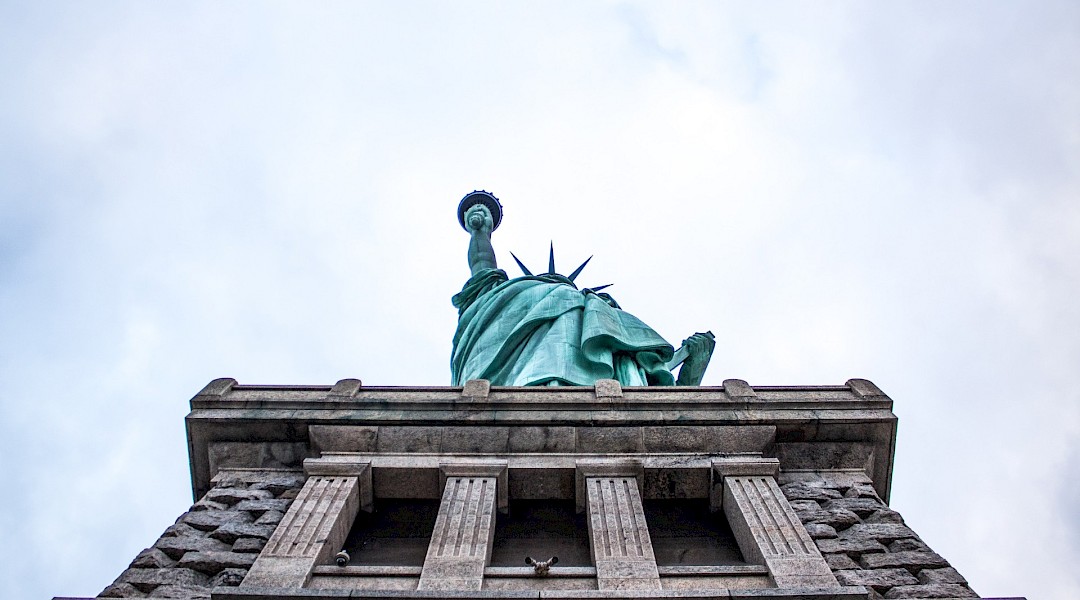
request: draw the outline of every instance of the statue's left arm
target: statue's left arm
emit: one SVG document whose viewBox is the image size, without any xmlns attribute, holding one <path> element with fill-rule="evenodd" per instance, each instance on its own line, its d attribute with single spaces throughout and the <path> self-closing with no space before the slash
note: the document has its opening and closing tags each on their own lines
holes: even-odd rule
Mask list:
<svg viewBox="0 0 1080 600">
<path fill-rule="evenodd" d="M 684 386 L 699 386 L 702 380 L 715 346 L 715 339 L 711 332 L 696 333 L 683 341 L 682 349 L 687 351 L 687 357 L 683 362 L 675 385 Z"/>
</svg>

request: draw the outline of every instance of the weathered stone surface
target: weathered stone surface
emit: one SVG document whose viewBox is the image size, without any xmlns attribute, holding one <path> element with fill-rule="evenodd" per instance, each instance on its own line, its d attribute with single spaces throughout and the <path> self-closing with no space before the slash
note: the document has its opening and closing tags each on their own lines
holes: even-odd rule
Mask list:
<svg viewBox="0 0 1080 600">
<path fill-rule="evenodd" d="M 228 568 L 223 570 L 211 579 L 210 587 L 225 586 L 232 587 L 239 586 L 242 582 L 247 573 L 247 569 L 237 568 Z"/>
<path fill-rule="evenodd" d="M 209 577 L 201 572 L 186 568 L 148 569 L 137 569 L 133 568 L 127 570 L 122 574 L 117 583 L 128 583 L 145 592 L 149 592 L 159 586 L 171 585 L 190 586 L 200 586 L 205 587 L 209 582 Z"/>
<path fill-rule="evenodd" d="M 210 588 L 205 587 L 182 585 L 166 585 L 157 588 L 148 596 L 152 598 L 169 598 L 191 600 L 202 600 L 211 598 Z"/>
<path fill-rule="evenodd" d="M 291 500 L 285 499 L 277 499 L 267 498 L 269 499 L 249 500 L 244 500 L 236 504 L 232 509 L 239 511 L 249 511 L 261 515 L 268 511 L 275 511 L 282 512 L 286 511 L 291 503 Z"/>
<path fill-rule="evenodd" d="M 892 588 L 883 596 L 887 599 L 909 599 L 932 598 L 958 598 L 979 597 L 965 585 L 942 583 L 938 584 L 899 586 Z"/>
<path fill-rule="evenodd" d="M 251 553 L 259 553 L 263 548 L 267 542 L 267 540 L 256 538 L 244 537 L 246 538 L 240 538 L 235 541 L 232 547 L 232 552 Z"/>
<path fill-rule="evenodd" d="M 886 547 L 875 540 L 844 538 L 837 539 L 823 539 L 816 542 L 821 553 L 837 553 L 841 552 L 856 556 L 873 553 L 882 553 L 886 552 Z"/>
<path fill-rule="evenodd" d="M 805 528 L 809 534 L 813 539 L 821 539 L 836 538 L 838 535 L 835 529 L 831 526 L 821 523 L 810 523 L 805 525 Z"/>
<path fill-rule="evenodd" d="M 853 569 L 859 569 L 861 566 L 848 556 L 842 553 L 838 553 L 834 554 L 825 554 L 824 557 L 829 567 L 834 571 Z"/>
<path fill-rule="evenodd" d="M 878 500 L 870 498 L 841 498 L 828 501 L 821 506 L 828 510 L 836 508 L 843 509 L 853 512 L 860 517 L 867 517 L 885 506 Z"/>
<path fill-rule="evenodd" d="M 822 523 L 833 527 L 839 531 L 847 528 L 859 522 L 859 518 L 854 512 L 841 508 L 831 508 L 827 510 L 820 510 L 809 515 L 809 518 L 804 521 L 810 523 Z"/>
<path fill-rule="evenodd" d="M 885 543 L 893 542 L 899 539 L 914 538 L 916 537 L 915 533 L 904 525 L 892 523 L 858 523 L 853 525 L 842 533 L 840 537 L 849 538 L 873 539 Z"/>
<path fill-rule="evenodd" d="M 183 522 L 178 520 L 178 522 L 170 526 L 163 532 L 162 537 L 204 537 L 206 532 L 195 528 Z"/>
<path fill-rule="evenodd" d="M 880 501 L 880 498 L 872 486 L 868 484 L 857 484 L 846 491 L 843 495 L 847 498 L 871 498 Z"/>
<path fill-rule="evenodd" d="M 249 489 L 254 490 L 264 490 L 269 491 L 275 496 L 279 497 L 285 492 L 289 490 L 297 490 L 304 485 L 304 477 L 302 473 L 284 474 L 267 478 L 251 485 Z"/>
<path fill-rule="evenodd" d="M 946 560 L 934 552 L 927 552 L 910 551 L 906 552 L 897 552 L 885 554 L 867 554 L 861 557 L 860 561 L 864 567 L 869 569 L 890 568 L 899 568 L 915 569 L 945 567 L 950 566 Z"/>
<path fill-rule="evenodd" d="M 581 452 L 606 454 L 611 453 L 636 453 L 644 451 L 642 434 L 640 427 L 583 427 L 578 429 L 577 450 Z"/>
<path fill-rule="evenodd" d="M 929 552 L 931 551 L 927 545 L 917 538 L 911 539 L 901 539 L 888 544 L 889 551 L 892 552 L 918 551 Z"/>
<path fill-rule="evenodd" d="M 904 522 L 902 516 L 897 512 L 887 508 L 884 508 L 875 512 L 864 519 L 864 522 L 869 523 L 894 523 L 903 524 Z"/>
<path fill-rule="evenodd" d="M 178 567 L 193 569 L 211 575 L 218 573 L 227 568 L 248 568 L 255 562 L 256 554 L 231 552 L 232 551 L 218 552 L 208 551 L 210 552 L 190 552 L 185 554 L 178 563 Z"/>
<path fill-rule="evenodd" d="M 105 588 L 98 596 L 100 598 L 139 598 L 146 597 L 147 594 L 141 591 L 129 583 L 114 583 Z"/>
<path fill-rule="evenodd" d="M 225 510 L 229 507 L 227 504 L 210 500 L 204 498 L 195 503 L 190 510 L 193 511 L 216 510 Z"/>
<path fill-rule="evenodd" d="M 790 500 L 808 500 L 823 501 L 842 497 L 841 493 L 835 490 L 819 486 L 812 486 L 802 482 L 788 484 L 781 487 L 782 492 Z"/>
<path fill-rule="evenodd" d="M 226 473 L 218 476 L 215 480 L 215 487 L 220 488 L 236 488 L 245 489 L 248 487 L 248 483 L 241 477 L 235 474 Z"/>
<path fill-rule="evenodd" d="M 275 525 L 257 525 L 253 523 L 227 523 L 209 534 L 209 537 L 230 544 L 242 537 L 260 538 L 264 540 L 269 539 L 275 529 Z"/>
<path fill-rule="evenodd" d="M 842 570 L 834 573 L 840 585 L 873 587 L 880 592 L 895 586 L 914 585 L 919 581 L 905 569 L 899 568 L 892 569 L 870 570 Z"/>
<path fill-rule="evenodd" d="M 284 513 L 280 511 L 271 510 L 262 514 L 254 523 L 258 525 L 275 525 L 283 519 Z"/>
<path fill-rule="evenodd" d="M 159 549 L 170 558 L 174 560 L 179 560 L 186 552 L 207 551 L 229 551 L 230 545 L 215 539 L 207 538 L 181 537 L 173 537 L 171 538 L 161 538 L 155 543 L 155 547 Z"/>
<path fill-rule="evenodd" d="M 259 500 L 272 498 L 275 494 L 268 490 L 262 489 L 245 489 L 216 487 L 207 492 L 203 499 L 204 500 L 222 503 L 228 505 L 232 505 L 245 500 Z"/>
<path fill-rule="evenodd" d="M 165 568 L 173 565 L 176 561 L 168 556 L 160 548 L 147 548 L 139 553 L 130 566 L 134 568 Z"/>
<path fill-rule="evenodd" d="M 556 426 L 521 426 L 510 428 L 508 436 L 508 444 L 511 452 L 573 452 L 576 444 L 576 433 L 574 427 Z"/>
<path fill-rule="evenodd" d="M 959 584 L 967 584 L 966 579 L 952 567 L 940 569 L 924 569 L 918 572 L 918 577 L 919 583 L 926 584 L 948 583 Z"/>
<path fill-rule="evenodd" d="M 243 511 L 201 511 L 186 513 L 182 518 L 184 522 L 197 529 L 208 531 L 216 529 L 226 524 L 251 523 L 254 519 L 250 513 Z"/>
</svg>

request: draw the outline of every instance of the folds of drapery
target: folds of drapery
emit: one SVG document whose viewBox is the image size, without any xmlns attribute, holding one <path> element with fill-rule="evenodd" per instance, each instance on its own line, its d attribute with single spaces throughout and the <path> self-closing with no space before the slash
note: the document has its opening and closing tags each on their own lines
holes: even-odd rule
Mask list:
<svg viewBox="0 0 1080 600">
<path fill-rule="evenodd" d="M 485 269 L 473 276 L 452 300 L 459 311 L 459 322 L 454 338 L 451 366 L 453 385 L 462 385 L 469 379 L 487 379 L 494 385 L 593 385 L 597 379 L 618 379 L 623 386 L 674 385 L 674 377 L 664 364 L 673 357 L 673 347 L 650 327 L 629 313 L 613 307 L 597 294 L 580 291 L 555 277 L 533 276 L 509 279 L 503 270 Z"/>
</svg>

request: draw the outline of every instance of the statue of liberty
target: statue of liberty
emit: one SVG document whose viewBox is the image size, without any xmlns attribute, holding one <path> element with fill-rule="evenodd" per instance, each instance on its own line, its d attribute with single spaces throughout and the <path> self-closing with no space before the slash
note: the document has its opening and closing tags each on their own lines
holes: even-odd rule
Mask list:
<svg viewBox="0 0 1080 600">
<path fill-rule="evenodd" d="M 471 276 L 460 293 L 451 300 L 460 313 L 451 360 L 452 385 L 462 385 L 469 379 L 487 379 L 494 385 L 523 386 L 591 386 L 599 379 L 616 379 L 624 386 L 667 385 L 699 385 L 715 345 L 712 333 L 697 333 L 686 339 L 678 351 L 644 322 L 623 310 L 610 295 L 599 291 L 607 286 L 579 289 L 574 282 L 591 258 L 567 276 L 556 273 L 552 249 L 547 272 L 535 276 L 514 256 L 525 276 L 511 279 L 497 265 L 490 235 L 502 220 L 502 207 L 493 195 L 480 191 L 465 195 L 458 208 L 459 222 L 471 236 L 468 253 Z M 681 364 L 677 380 L 671 371 Z"/>
</svg>

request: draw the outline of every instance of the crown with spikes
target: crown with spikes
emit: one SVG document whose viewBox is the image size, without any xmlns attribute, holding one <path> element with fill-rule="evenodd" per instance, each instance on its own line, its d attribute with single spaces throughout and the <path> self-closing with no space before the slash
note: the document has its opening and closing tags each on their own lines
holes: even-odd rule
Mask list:
<svg viewBox="0 0 1080 600">
<path fill-rule="evenodd" d="M 549 248 L 549 262 L 547 272 L 538 276 L 534 275 L 511 251 L 511 255 L 525 276 L 556 279 L 562 282 L 568 283 L 576 289 L 575 280 L 592 258 L 592 255 L 587 259 L 568 276 L 561 275 L 556 272 L 553 246 L 552 242 Z M 586 288 L 586 291 L 597 292 L 614 284 L 606 284 L 593 288 Z"/>
</svg>

